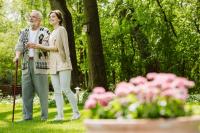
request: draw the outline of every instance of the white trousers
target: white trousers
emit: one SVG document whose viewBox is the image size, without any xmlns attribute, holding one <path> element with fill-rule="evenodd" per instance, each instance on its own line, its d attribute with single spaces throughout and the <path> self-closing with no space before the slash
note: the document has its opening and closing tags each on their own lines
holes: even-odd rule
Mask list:
<svg viewBox="0 0 200 133">
<path fill-rule="evenodd" d="M 56 74 L 52 74 L 51 77 L 51 81 L 54 89 L 54 93 L 56 104 L 57 112 L 58 116 L 63 117 L 64 117 L 63 111 L 64 103 L 62 92 L 65 94 L 69 101 L 69 102 L 71 105 L 73 113 L 79 113 L 77 103 L 77 99 L 76 99 L 74 94 L 71 90 L 70 88 L 71 74 L 71 70 L 63 70 L 65 71 L 60 71 Z"/>
</svg>

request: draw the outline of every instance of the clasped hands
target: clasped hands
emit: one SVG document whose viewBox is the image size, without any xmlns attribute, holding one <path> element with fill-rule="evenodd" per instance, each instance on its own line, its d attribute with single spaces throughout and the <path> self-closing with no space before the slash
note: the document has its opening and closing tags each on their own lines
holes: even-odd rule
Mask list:
<svg viewBox="0 0 200 133">
<path fill-rule="evenodd" d="M 32 48 L 37 49 L 38 48 L 38 44 L 30 42 L 29 41 L 26 45 L 27 48 Z"/>
</svg>

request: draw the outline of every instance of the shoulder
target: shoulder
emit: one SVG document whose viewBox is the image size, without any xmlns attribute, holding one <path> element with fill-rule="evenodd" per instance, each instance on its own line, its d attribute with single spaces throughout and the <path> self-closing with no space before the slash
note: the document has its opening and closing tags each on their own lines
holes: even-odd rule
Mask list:
<svg viewBox="0 0 200 133">
<path fill-rule="evenodd" d="M 40 31 L 42 32 L 46 32 L 44 33 L 50 34 L 50 30 L 48 28 L 44 27 L 40 27 Z"/>
<path fill-rule="evenodd" d="M 66 31 L 65 27 L 61 26 L 59 26 L 59 31 L 63 32 L 67 32 Z"/>
<path fill-rule="evenodd" d="M 60 26 L 59 27 L 58 32 L 60 33 L 58 34 L 66 35 L 67 33 L 66 29 L 64 28 L 66 27 Z"/>
<path fill-rule="evenodd" d="M 22 29 L 17 33 L 21 36 L 28 36 L 29 32 L 29 28 L 23 28 L 25 29 Z"/>
<path fill-rule="evenodd" d="M 59 26 L 59 29 L 62 30 L 66 30 L 64 26 Z"/>
<path fill-rule="evenodd" d="M 25 28 L 21 30 L 20 29 L 20 33 L 29 32 L 29 28 Z"/>
</svg>

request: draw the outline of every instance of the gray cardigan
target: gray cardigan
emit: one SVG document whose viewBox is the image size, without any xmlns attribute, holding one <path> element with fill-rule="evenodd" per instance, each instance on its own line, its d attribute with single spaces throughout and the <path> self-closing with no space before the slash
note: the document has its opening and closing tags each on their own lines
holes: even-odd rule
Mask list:
<svg viewBox="0 0 200 133">
<path fill-rule="evenodd" d="M 16 43 L 15 51 L 20 51 L 22 54 L 22 74 L 26 74 L 28 71 L 28 62 L 29 58 L 28 53 L 28 48 L 25 47 L 29 39 L 29 33 L 30 29 L 28 28 L 24 28 L 20 33 L 19 39 L 17 45 Z M 48 52 L 40 49 L 34 49 L 34 73 L 37 74 L 45 74 L 49 73 L 47 71 L 49 67 L 48 62 Z M 41 45 L 48 46 L 48 41 L 50 33 L 48 29 L 44 27 L 40 27 L 40 28 L 37 34 L 35 43 L 43 44 Z"/>
</svg>

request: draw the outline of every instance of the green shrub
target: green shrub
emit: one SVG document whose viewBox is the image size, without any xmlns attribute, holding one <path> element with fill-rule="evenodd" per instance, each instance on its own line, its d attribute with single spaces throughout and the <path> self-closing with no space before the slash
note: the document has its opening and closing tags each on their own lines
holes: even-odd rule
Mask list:
<svg viewBox="0 0 200 133">
<path fill-rule="evenodd" d="M 187 100 L 187 102 L 196 103 L 200 103 L 200 94 L 193 94 L 192 96 L 191 94 Z"/>
</svg>

